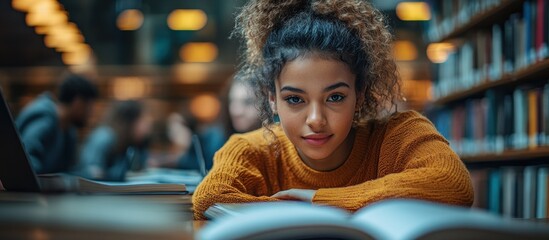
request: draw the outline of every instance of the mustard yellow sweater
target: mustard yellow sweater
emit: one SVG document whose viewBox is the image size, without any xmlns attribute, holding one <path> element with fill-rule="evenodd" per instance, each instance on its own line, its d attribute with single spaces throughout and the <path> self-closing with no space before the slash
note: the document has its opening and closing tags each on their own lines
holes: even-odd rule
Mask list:
<svg viewBox="0 0 549 240">
<path fill-rule="evenodd" d="M 473 200 L 473 192 L 469 174 L 464 165 L 450 147 L 447 141 L 439 134 L 430 121 L 418 113 L 413 111 L 392 114 L 386 121 L 372 120 L 364 127 L 357 128 L 354 144 L 351 154 L 342 166 L 329 172 L 316 171 L 303 163 L 295 148 L 286 136 L 280 126 L 273 127 L 276 140 L 280 143 L 276 154 L 271 139 L 263 128 L 250 133 L 233 135 L 224 146 L 215 155 L 213 168 L 196 190 L 192 198 L 195 219 L 205 219 L 203 212 L 214 203 L 235 203 L 265 201 L 278 201 L 270 196 L 280 191 L 295 188 L 317 190 L 312 203 L 336 206 L 351 211 L 355 211 L 371 203 L 388 198 L 416 198 L 452 204 L 470 206 Z"/>
</svg>

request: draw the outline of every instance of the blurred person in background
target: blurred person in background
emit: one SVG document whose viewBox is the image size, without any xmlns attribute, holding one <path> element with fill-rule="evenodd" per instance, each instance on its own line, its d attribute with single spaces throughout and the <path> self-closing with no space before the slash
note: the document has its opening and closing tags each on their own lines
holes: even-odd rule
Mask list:
<svg viewBox="0 0 549 240">
<path fill-rule="evenodd" d="M 23 109 L 16 119 L 16 123 L 19 129 L 20 135 L 30 159 L 32 167 L 37 174 L 60 172 L 68 172 L 76 164 L 77 152 L 77 129 L 85 127 L 92 111 L 94 101 L 98 96 L 98 91 L 95 85 L 91 83 L 89 79 L 79 75 L 70 74 L 65 76 L 58 87 L 56 96 L 48 92 L 41 94 L 32 102 Z"/>
<path fill-rule="evenodd" d="M 243 133 L 255 130 L 261 127 L 261 122 L 259 116 L 259 112 L 255 105 L 257 100 L 249 82 L 246 77 L 247 75 L 239 72 L 234 78 L 228 94 L 228 100 L 229 126 L 227 127 L 230 131 L 228 137 L 234 133 Z"/>
<path fill-rule="evenodd" d="M 107 114 L 105 120 L 91 133 L 82 147 L 80 157 L 80 173 L 83 177 L 100 180 L 115 181 L 124 181 L 126 174 L 129 170 L 140 170 L 145 166 L 148 155 L 147 150 L 148 140 L 151 134 L 152 126 L 152 118 L 147 112 L 141 102 L 133 100 L 115 102 Z"/>
<path fill-rule="evenodd" d="M 192 151 L 192 137 L 196 128 L 196 120 L 187 113 L 172 112 L 166 119 L 165 123 L 161 129 L 162 133 L 162 138 L 166 138 L 168 147 L 164 152 L 160 154 L 156 153 L 154 157 L 148 162 L 148 167 L 157 168 L 179 168 L 179 162 L 183 155 L 191 155 L 187 152 Z"/>
<path fill-rule="evenodd" d="M 175 113 L 174 123 L 179 123 L 179 125 L 171 123 L 173 124 L 168 129 L 169 135 L 172 143 L 179 146 L 181 150 L 181 154 L 177 161 L 177 168 L 188 170 L 200 170 L 200 164 L 204 164 L 206 172 L 213 166 L 213 157 L 216 151 L 223 146 L 227 138 L 222 127 L 214 123 L 202 123 L 197 119 L 188 111 L 185 110 L 180 113 Z M 193 136 L 196 136 L 195 140 L 193 142 Z"/>
<path fill-rule="evenodd" d="M 227 94 L 224 108 L 226 121 L 225 129 L 217 124 L 205 124 L 201 123 L 188 111 L 184 110 L 181 114 L 177 113 L 172 113 L 168 119 L 167 128 L 167 134 L 171 142 L 181 152 L 180 157 L 176 164 L 178 168 L 183 169 L 200 170 L 200 158 L 199 154 L 203 155 L 206 170 L 212 169 L 214 153 L 221 148 L 229 136 L 235 133 L 242 133 L 254 130 L 261 127 L 261 122 L 259 119 L 259 113 L 255 105 L 255 96 L 247 82 L 247 75 L 241 72 L 234 77 Z M 194 147 L 197 143 L 192 140 L 192 135 L 196 135 L 201 147 L 199 148 Z M 198 154 L 197 149 L 201 150 L 202 152 Z M 174 164 L 163 165 L 166 166 L 173 166 Z"/>
</svg>

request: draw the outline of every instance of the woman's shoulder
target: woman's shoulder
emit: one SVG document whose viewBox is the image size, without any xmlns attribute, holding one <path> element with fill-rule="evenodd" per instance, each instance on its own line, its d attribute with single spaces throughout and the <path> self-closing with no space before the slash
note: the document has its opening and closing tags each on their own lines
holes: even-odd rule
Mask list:
<svg viewBox="0 0 549 240">
<path fill-rule="evenodd" d="M 407 132 L 411 134 L 430 132 L 436 129 L 430 120 L 428 119 L 420 113 L 416 111 L 412 110 L 407 110 L 409 111 L 397 112 L 390 115 L 387 120 L 387 131 Z"/>
<path fill-rule="evenodd" d="M 249 132 L 243 133 L 237 133 L 230 136 L 226 143 L 226 144 L 238 144 L 242 145 L 243 144 L 247 145 L 251 147 L 263 148 L 263 147 L 271 145 L 285 135 L 280 127 L 275 125 L 268 128 L 263 127 Z"/>
<path fill-rule="evenodd" d="M 384 118 L 372 120 L 368 122 L 367 126 L 362 127 L 362 132 L 369 131 L 371 136 L 379 136 L 379 134 L 387 136 L 395 134 L 400 135 L 415 135 L 428 132 L 436 131 L 436 129 L 429 119 L 428 119 L 420 113 L 416 111 L 412 110 L 396 112 Z"/>
<path fill-rule="evenodd" d="M 245 133 L 233 134 L 218 152 L 217 150 L 214 158 L 214 162 L 218 162 L 222 159 L 225 164 L 234 165 L 263 165 L 268 164 L 275 154 L 271 154 L 277 149 L 272 146 L 276 146 L 275 142 L 278 130 L 275 128 L 264 129 L 266 128 L 260 128 L 260 129 Z"/>
<path fill-rule="evenodd" d="M 411 123 L 425 123 L 425 121 L 430 122 L 427 118 L 420 113 L 414 110 L 407 110 L 409 111 L 396 112 L 392 114 L 388 117 L 388 122 L 393 125 L 396 124 L 396 125 L 406 123 L 410 124 Z"/>
<path fill-rule="evenodd" d="M 427 137 L 430 138 L 438 138 L 440 135 L 438 131 L 431 121 L 426 117 L 420 113 L 416 111 L 410 110 L 411 111 L 398 112 L 393 114 L 388 118 L 386 127 L 385 136 L 387 138 L 396 139 L 400 139 L 400 141 L 404 141 L 405 138 L 411 141 L 415 139 Z"/>
</svg>

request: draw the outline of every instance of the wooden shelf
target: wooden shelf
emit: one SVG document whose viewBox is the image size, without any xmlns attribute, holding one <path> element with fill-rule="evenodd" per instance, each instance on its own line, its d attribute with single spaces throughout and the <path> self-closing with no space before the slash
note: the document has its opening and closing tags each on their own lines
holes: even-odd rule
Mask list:
<svg viewBox="0 0 549 240">
<path fill-rule="evenodd" d="M 496 162 L 513 161 L 521 160 L 519 161 L 528 160 L 542 158 L 548 158 L 548 164 L 549 162 L 549 146 L 539 147 L 534 149 L 514 150 L 505 151 L 499 154 L 482 154 L 474 156 L 465 156 L 461 157 L 462 161 L 465 163 L 492 162 Z"/>
<path fill-rule="evenodd" d="M 505 75 L 501 79 L 493 81 L 488 80 L 476 86 L 466 90 L 450 94 L 446 96 L 434 101 L 433 103 L 438 106 L 447 104 L 456 101 L 465 99 L 469 97 L 477 95 L 489 89 L 494 88 L 510 87 L 521 84 L 527 83 L 530 81 L 540 80 L 540 78 L 545 77 L 549 77 L 549 59 L 545 59 L 526 68 L 514 73 Z"/>
<path fill-rule="evenodd" d="M 519 7 L 520 7 L 525 0 L 505 0 L 499 5 L 493 8 L 480 13 L 472 17 L 469 22 L 462 25 L 456 27 L 453 31 L 439 39 L 439 42 L 447 41 L 449 40 L 463 35 L 469 31 L 477 28 L 490 26 L 497 22 L 502 20 L 506 18 Z"/>
</svg>

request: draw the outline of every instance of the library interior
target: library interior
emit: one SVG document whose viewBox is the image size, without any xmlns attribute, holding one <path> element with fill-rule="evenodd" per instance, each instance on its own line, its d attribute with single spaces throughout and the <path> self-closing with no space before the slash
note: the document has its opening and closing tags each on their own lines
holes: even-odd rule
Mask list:
<svg viewBox="0 0 549 240">
<path fill-rule="evenodd" d="M 480 215 L 442 219 L 462 238 L 505 237 L 549 240 L 549 0 L 349 0 L 350 4 L 327 0 L 199 0 L 178 1 L 168 0 L 0 0 L 0 98 L 0 228 L 0 239 L 127 239 L 306 239 L 325 238 L 344 239 L 364 236 L 324 231 L 300 230 L 277 222 L 243 218 L 257 216 L 226 205 L 197 215 L 192 205 L 199 201 L 214 203 L 226 198 L 203 200 L 209 193 L 205 186 L 214 186 L 213 179 L 223 178 L 224 162 L 234 144 L 258 131 L 267 139 L 279 136 L 265 124 L 281 125 L 302 164 L 317 175 L 324 172 L 311 167 L 307 143 L 317 146 L 335 141 L 336 137 L 318 134 L 301 145 L 295 143 L 285 126 L 299 121 L 287 120 L 309 101 L 304 90 L 288 87 L 294 94 L 280 101 L 293 105 L 286 109 L 275 100 L 287 87 L 277 90 L 291 63 L 306 59 L 351 64 L 362 54 L 336 54 L 312 47 L 305 53 L 276 41 L 276 34 L 253 32 L 258 30 L 283 31 L 297 16 L 313 14 L 312 21 L 344 21 L 345 17 L 329 15 L 344 11 L 360 17 L 354 6 L 375 9 L 390 36 L 390 62 L 394 64 L 399 83 L 386 88 L 400 89 L 399 96 L 382 107 L 400 112 L 412 111 L 425 119 L 467 172 L 470 178 L 454 189 L 471 189 L 472 202 L 456 209 Z M 280 169 L 291 165 L 261 165 L 257 172 L 238 173 L 267 179 L 250 184 L 228 173 L 234 182 L 226 191 L 230 194 L 234 188 L 254 196 L 303 201 L 306 191 L 291 193 L 293 188 L 314 189 L 309 200 L 315 205 L 323 186 L 301 182 L 286 191 L 265 193 L 249 188 L 259 184 L 274 184 L 276 189 L 295 177 Z M 425 221 L 423 226 L 432 232 L 421 235 L 373 235 L 372 239 L 437 239 L 451 236 L 433 234 L 439 225 Z M 260 55 L 282 55 L 284 67 L 276 73 L 271 86 L 256 78 L 271 76 L 270 59 L 254 60 L 253 50 Z M 405 193 L 366 196 L 365 204 L 351 209 L 370 208 L 388 198 L 424 198 Z M 373 45 L 355 50 L 366 53 L 366 74 L 354 73 L 357 77 L 390 76 L 367 72 L 381 69 L 370 62 Z M 426 141 L 418 134 L 417 141 L 396 150 L 410 155 Z M 375 101 L 387 97 L 375 83 L 365 87 Z M 322 113 L 335 111 L 338 94 L 329 96 Z M 411 162 L 399 171 L 421 175 L 419 163 Z M 394 185 L 385 169 L 376 169 L 375 178 Z M 437 199 L 438 189 L 423 188 L 425 200 Z M 273 158 L 288 157 L 278 142 L 274 143 Z M 237 223 L 238 229 L 258 229 L 243 236 L 228 227 Z M 349 162 L 355 148 L 345 140 L 340 147 L 346 149 Z M 320 221 L 321 217 L 305 217 L 309 209 L 305 207 L 300 221 Z M 400 178 L 403 189 L 421 188 Z M 271 6 L 272 16 L 258 16 Z M 375 167 L 383 158 L 382 153 L 368 154 L 377 156 Z M 262 228 L 258 221 L 267 226 L 279 226 L 277 230 Z M 360 34 L 360 26 L 349 31 L 351 35 Z M 469 218 L 478 225 L 460 225 Z M 352 188 L 351 183 L 329 188 Z M 325 89 L 346 92 L 334 85 Z M 445 203 L 460 205 L 450 197 Z M 273 40 L 273 49 L 262 48 Z M 409 156 L 410 162 L 422 156 Z M 446 158 L 428 160 L 440 163 Z M 357 111 L 355 115 L 373 117 Z M 250 202 L 238 198 L 234 203 Z M 350 205 L 338 202 L 334 207 Z M 358 41 L 369 42 L 358 35 Z M 297 232 L 313 235 L 293 235 Z M 248 18 L 264 21 L 255 23 Z"/>
</svg>

